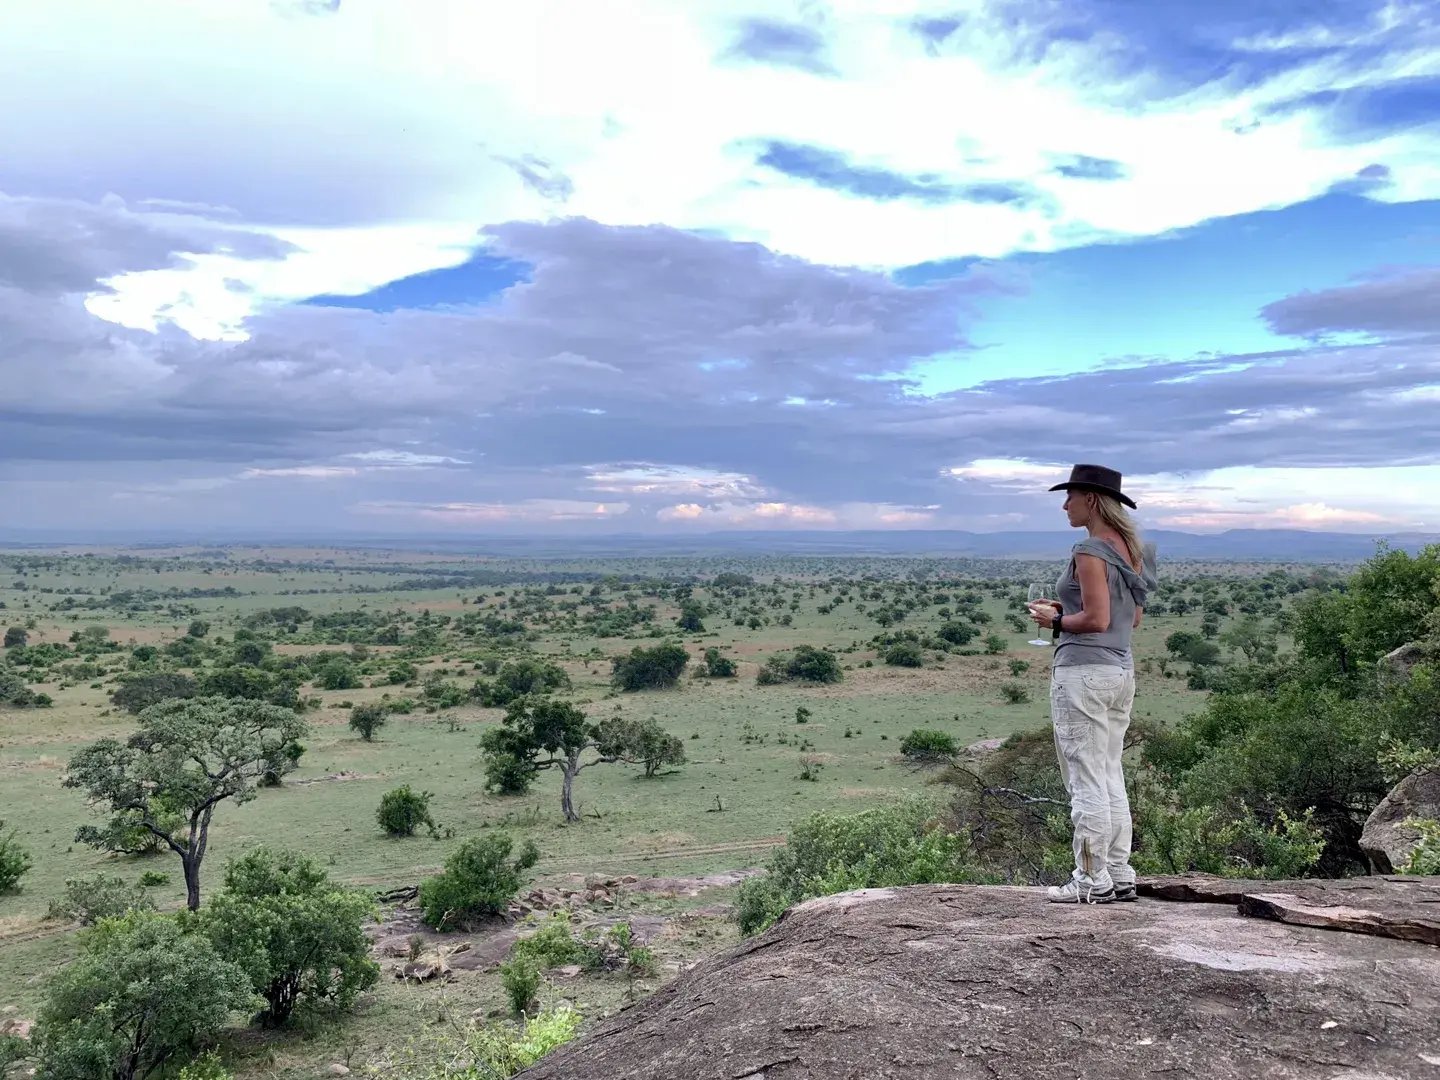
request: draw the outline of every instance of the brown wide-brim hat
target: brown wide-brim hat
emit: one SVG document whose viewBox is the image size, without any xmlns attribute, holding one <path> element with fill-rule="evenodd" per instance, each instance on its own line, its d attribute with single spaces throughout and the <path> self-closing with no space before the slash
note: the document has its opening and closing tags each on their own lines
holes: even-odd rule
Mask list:
<svg viewBox="0 0 1440 1080">
<path fill-rule="evenodd" d="M 1070 479 L 1066 482 L 1051 487 L 1049 491 L 1070 490 L 1093 491 L 1112 496 L 1132 509 L 1138 509 L 1135 502 L 1121 490 L 1122 474 L 1106 467 L 1092 464 L 1077 464 L 1072 467 Z"/>
</svg>

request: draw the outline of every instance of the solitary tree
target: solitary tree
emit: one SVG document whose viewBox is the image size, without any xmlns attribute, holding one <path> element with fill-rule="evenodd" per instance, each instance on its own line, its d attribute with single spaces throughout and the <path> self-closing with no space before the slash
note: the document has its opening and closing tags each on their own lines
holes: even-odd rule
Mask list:
<svg viewBox="0 0 1440 1080">
<path fill-rule="evenodd" d="M 637 646 L 626 656 L 613 658 L 612 683 L 622 690 L 632 691 L 645 689 L 673 687 L 679 679 L 689 659 L 689 653 L 677 643 L 666 643 L 646 649 Z"/>
<path fill-rule="evenodd" d="M 377 731 L 388 721 L 388 709 L 382 703 L 364 703 L 354 707 L 350 713 L 349 728 L 356 731 L 364 741 L 372 741 Z"/>
<path fill-rule="evenodd" d="M 292 770 L 298 754 L 292 753 L 307 726 L 291 709 L 246 699 L 200 698 L 164 701 L 146 709 L 139 715 L 140 729 L 123 743 L 110 737 L 83 748 L 71 760 L 64 786 L 84 789 L 93 805 L 104 807 L 112 814 L 110 828 L 141 826 L 155 835 L 181 857 L 190 911 L 199 907 L 200 868 L 208 845 L 208 831 L 216 805 L 229 798 L 239 804 L 252 799 L 265 775 Z M 92 843 L 107 830 L 79 830 L 77 841 Z"/>
<path fill-rule="evenodd" d="M 635 723 L 614 718 L 595 724 L 575 705 L 550 699 L 523 699 L 512 704 L 500 727 L 486 732 L 481 741 L 487 757 L 487 778 L 491 788 L 512 793 L 524 792 L 541 769 L 558 768 L 562 775 L 562 810 L 567 823 L 581 820 L 573 804 L 573 783 L 579 772 L 594 765 L 618 762 L 639 763 L 645 760 L 637 751 Z"/>
<path fill-rule="evenodd" d="M 692 599 L 688 599 L 681 603 L 677 625 L 680 630 L 695 633 L 702 633 L 705 629 L 703 621 L 704 609 L 703 605 Z"/>
<path fill-rule="evenodd" d="M 3 646 L 7 649 L 25 646 L 28 642 L 28 633 L 23 627 L 13 626 L 7 629 L 4 636 Z"/>
</svg>

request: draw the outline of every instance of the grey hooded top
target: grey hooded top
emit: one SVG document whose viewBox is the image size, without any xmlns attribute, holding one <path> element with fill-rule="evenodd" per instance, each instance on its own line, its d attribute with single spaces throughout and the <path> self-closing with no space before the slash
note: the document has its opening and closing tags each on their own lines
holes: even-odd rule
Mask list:
<svg viewBox="0 0 1440 1080">
<path fill-rule="evenodd" d="M 1082 592 L 1077 573 L 1075 556 L 1083 554 L 1097 557 L 1105 561 L 1110 597 L 1110 622 L 1107 629 L 1098 633 L 1078 634 L 1061 631 L 1053 661 L 1053 666 L 1108 665 L 1133 669 L 1131 642 L 1136 608 L 1144 608 L 1148 592 L 1155 586 L 1156 550 L 1153 542 L 1143 545 L 1142 573 L 1136 573 L 1125 557 L 1104 541 L 1088 538 L 1074 545 L 1071 558 L 1058 580 L 1056 596 L 1066 615 L 1083 610 Z"/>
</svg>

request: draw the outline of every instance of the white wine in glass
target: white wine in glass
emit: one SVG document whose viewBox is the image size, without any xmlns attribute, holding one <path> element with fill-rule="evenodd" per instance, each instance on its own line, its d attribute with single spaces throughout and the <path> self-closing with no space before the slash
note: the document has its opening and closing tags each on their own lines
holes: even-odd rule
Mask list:
<svg viewBox="0 0 1440 1080">
<path fill-rule="evenodd" d="M 1032 607 L 1037 601 L 1046 600 L 1047 586 L 1038 582 L 1029 584 L 1027 594 L 1027 607 Z M 1051 645 L 1050 641 L 1038 637 L 1030 639 L 1027 643 L 1033 646 L 1044 647 Z"/>
</svg>

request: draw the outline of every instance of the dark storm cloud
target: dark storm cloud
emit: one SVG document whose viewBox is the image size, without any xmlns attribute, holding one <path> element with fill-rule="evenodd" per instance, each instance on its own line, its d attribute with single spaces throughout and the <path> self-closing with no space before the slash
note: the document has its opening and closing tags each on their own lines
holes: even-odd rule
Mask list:
<svg viewBox="0 0 1440 1080">
<path fill-rule="evenodd" d="M 1108 453 L 1130 472 L 1194 470 L 1234 465 L 1379 465 L 1413 460 L 1433 442 L 1433 407 L 1414 391 L 1440 380 L 1440 358 L 1432 347 L 1405 342 L 1099 370 L 1059 378 L 1000 380 L 932 399 L 913 395 L 904 375 L 919 358 L 963 354 L 976 300 L 1011 287 L 983 267 L 934 284 L 906 287 L 884 274 L 810 264 L 760 247 L 658 227 L 618 228 L 577 219 L 546 224 L 512 223 L 487 230 L 488 252 L 527 265 L 530 275 L 483 305 L 424 311 L 295 307 L 254 318 L 246 343 L 197 342 L 174 330 L 152 335 L 118 328 L 87 313 L 81 292 L 55 293 L 56 274 L 28 275 L 34 291 L 0 286 L 0 462 L 70 469 L 79 477 L 134 461 L 133 480 L 145 500 L 217 499 L 230 515 L 287 513 L 318 524 L 355 502 L 514 502 L 532 498 L 599 500 L 652 508 L 692 498 L 599 490 L 587 479 L 590 466 L 640 461 L 741 475 L 769 498 L 800 503 L 936 504 L 966 514 L 986 490 L 946 477 L 943 470 L 981 457 L 1087 458 L 1100 431 Z M 430 473 L 386 471 L 358 453 L 403 451 L 466 461 Z M 1373 298 L 1350 309 L 1393 331 L 1411 326 Z M 35 487 L 27 513 L 42 513 L 49 488 Z M 40 217 L 43 235 L 84 236 Z M 288 510 L 264 501 L 288 483 Z M 271 471 L 243 479 L 250 465 Z M 173 478 L 185 466 L 204 475 Z"/>
<path fill-rule="evenodd" d="M 827 75 L 837 74 L 826 57 L 826 45 L 823 35 L 816 29 L 803 24 L 763 18 L 750 18 L 738 23 L 732 42 L 722 54 L 722 59 L 793 68 L 814 74 Z"/>
<path fill-rule="evenodd" d="M 91 290 L 102 279 L 125 272 L 163 268 L 183 264 L 185 254 L 220 253 L 246 259 L 279 258 L 291 249 L 287 244 L 268 236 L 177 215 L 135 215 L 120 200 L 108 200 L 97 205 L 74 201 L 11 198 L 0 192 L 0 285 L 48 296 Z"/>
<path fill-rule="evenodd" d="M 1400 272 L 1351 285 L 1290 296 L 1272 303 L 1262 309 L 1262 315 L 1276 333 L 1308 337 L 1333 332 L 1357 331 L 1383 336 L 1440 333 L 1440 268 L 1428 267 Z"/>
</svg>

